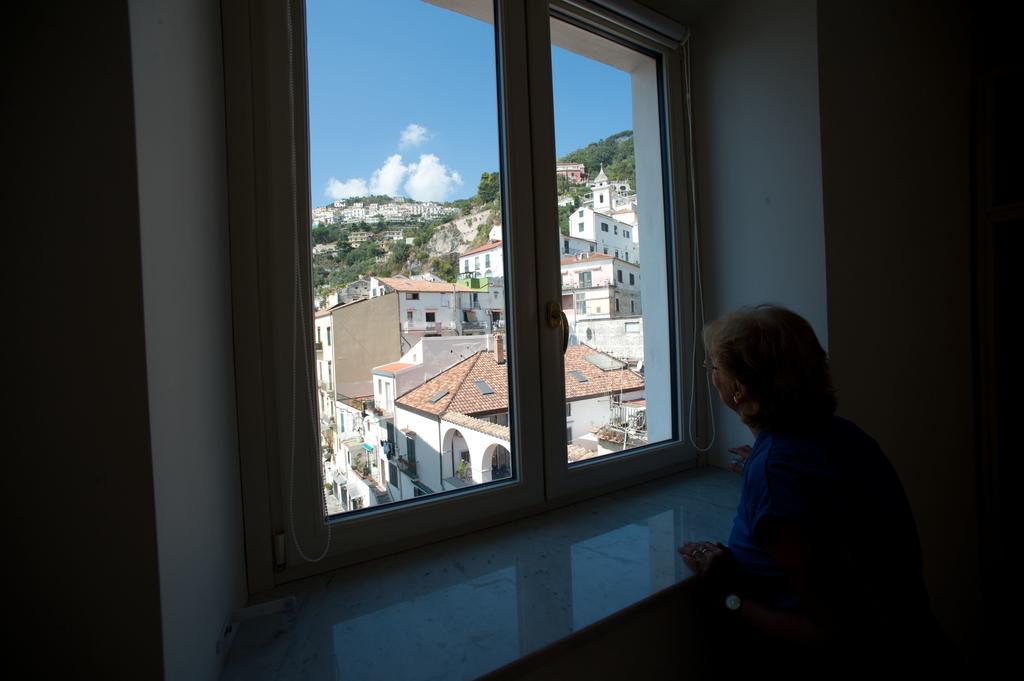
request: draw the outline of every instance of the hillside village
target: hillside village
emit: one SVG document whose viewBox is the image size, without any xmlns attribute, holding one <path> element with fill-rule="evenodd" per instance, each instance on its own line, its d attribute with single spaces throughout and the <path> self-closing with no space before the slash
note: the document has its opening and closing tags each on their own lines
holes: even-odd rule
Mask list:
<svg viewBox="0 0 1024 681">
<path fill-rule="evenodd" d="M 341 202 L 313 210 L 314 240 L 336 237 L 313 245 L 314 270 L 322 268 L 314 324 L 319 409 L 328 513 L 344 512 L 502 479 L 512 475 L 507 366 L 504 260 L 497 177 L 485 173 L 476 197 L 457 206 L 382 199 Z M 602 163 L 591 178 L 585 163 L 563 157 L 556 167 L 559 188 L 560 226 L 557 247 L 561 256 L 562 308 L 570 327 L 570 345 L 565 355 L 567 457 L 571 463 L 646 443 L 639 215 L 631 178 L 609 178 Z M 368 271 L 353 276 L 353 261 Z M 622 132 L 614 142 L 623 145 Z"/>
</svg>

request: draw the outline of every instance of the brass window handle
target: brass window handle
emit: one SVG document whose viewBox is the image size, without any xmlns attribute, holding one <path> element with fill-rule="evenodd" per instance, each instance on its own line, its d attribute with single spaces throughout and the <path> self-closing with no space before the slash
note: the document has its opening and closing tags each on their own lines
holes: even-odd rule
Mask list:
<svg viewBox="0 0 1024 681">
<path fill-rule="evenodd" d="M 567 318 L 564 312 L 562 311 L 559 303 L 554 301 L 550 301 L 547 306 L 547 317 L 548 325 L 552 328 L 561 328 L 562 332 L 563 355 L 566 352 L 569 338 L 569 327 Z"/>
</svg>

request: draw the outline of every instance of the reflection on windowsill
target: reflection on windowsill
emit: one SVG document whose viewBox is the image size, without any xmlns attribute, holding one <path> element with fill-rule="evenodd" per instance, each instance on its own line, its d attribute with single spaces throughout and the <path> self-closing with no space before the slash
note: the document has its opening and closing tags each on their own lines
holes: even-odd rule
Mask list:
<svg viewBox="0 0 1024 681">
<path fill-rule="evenodd" d="M 360 670 L 376 670 L 370 677 L 391 679 L 474 678 L 566 637 L 653 594 L 686 580 L 691 574 L 679 558 L 675 547 L 695 538 L 726 541 L 739 494 L 739 477 L 715 468 L 701 468 L 518 521 L 293 583 L 265 595 L 269 600 L 295 594 L 300 607 L 289 617 L 240 627 L 223 674 L 225 679 L 270 679 L 280 675 L 311 679 L 362 677 Z"/>
</svg>

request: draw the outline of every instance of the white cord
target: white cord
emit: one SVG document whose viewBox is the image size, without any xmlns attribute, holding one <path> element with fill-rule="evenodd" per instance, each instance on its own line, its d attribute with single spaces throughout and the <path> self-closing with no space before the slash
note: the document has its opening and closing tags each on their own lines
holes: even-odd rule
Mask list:
<svg viewBox="0 0 1024 681">
<path fill-rule="evenodd" d="M 688 39 L 683 48 L 684 71 L 688 143 L 690 192 L 693 230 L 693 273 L 696 302 L 693 313 L 693 327 L 695 334 L 691 356 L 691 368 L 696 367 L 696 348 L 699 339 L 696 334 L 703 328 L 705 320 L 704 301 L 702 280 L 697 202 L 696 175 L 693 136 L 693 118 L 691 92 L 690 56 Z M 714 444 L 717 435 L 714 417 L 714 406 L 711 391 L 710 379 L 706 381 L 708 412 L 710 420 L 710 440 L 704 448 L 696 446 L 696 435 L 694 431 L 694 419 L 696 380 L 691 383 L 691 391 L 689 407 L 688 432 L 691 441 L 698 452 L 703 453 L 709 451 Z M 704 359 L 707 360 L 707 349 L 703 348 Z"/>
<path fill-rule="evenodd" d="M 297 170 L 295 128 L 293 32 L 293 22 L 291 5 L 289 1 L 286 5 L 286 18 L 288 49 L 289 127 L 291 162 L 290 170 L 293 230 L 294 280 L 292 349 L 290 459 L 289 496 L 289 520 L 292 539 L 299 556 L 306 562 L 315 563 L 324 559 L 328 554 L 332 537 L 332 525 L 327 523 L 327 543 L 319 557 L 314 558 L 308 557 L 299 543 L 295 525 L 294 500 L 297 408 L 296 375 L 296 363 L 299 359 L 298 346 L 298 327 L 302 329 L 302 347 L 307 348 L 309 344 L 307 321 L 302 304 L 299 245 L 299 224 L 297 197 Z M 316 407 L 313 399 L 308 352 L 304 352 L 302 357 L 305 379 L 305 392 L 309 401 L 308 405 L 313 431 L 317 432 Z M 322 503 L 321 509 L 326 514 L 326 509 Z"/>
</svg>

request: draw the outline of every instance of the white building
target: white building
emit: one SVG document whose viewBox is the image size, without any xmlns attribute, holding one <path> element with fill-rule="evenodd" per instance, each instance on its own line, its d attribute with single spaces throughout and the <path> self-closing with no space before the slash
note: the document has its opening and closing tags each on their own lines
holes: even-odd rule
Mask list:
<svg viewBox="0 0 1024 681">
<path fill-rule="evenodd" d="M 640 250 L 638 230 L 634 225 L 588 207 L 582 207 L 571 214 L 568 218 L 569 236 L 596 244 L 596 252 L 623 259 L 629 262 L 638 263 Z"/>
<path fill-rule="evenodd" d="M 587 239 L 574 236 L 568 236 L 559 234 L 560 246 L 562 257 L 582 253 L 593 253 L 597 252 L 597 242 Z"/>
<path fill-rule="evenodd" d="M 399 296 L 399 321 L 403 332 L 411 331 L 460 334 L 486 331 L 481 325 L 488 320 L 479 292 L 463 286 L 442 282 L 418 280 L 400 277 L 370 277 L 370 298 L 394 292 Z"/>
<path fill-rule="evenodd" d="M 499 240 L 469 250 L 461 255 L 459 259 L 459 271 L 461 276 L 492 277 L 504 277 L 503 242 Z M 498 228 L 500 234 L 500 226 Z"/>
<path fill-rule="evenodd" d="M 320 417 L 322 438 L 321 446 L 329 446 L 327 431 L 336 431 L 335 408 L 335 376 L 333 362 L 333 351 L 334 335 L 332 310 L 329 308 L 315 312 L 314 323 L 315 377 L 318 397 L 317 406 Z"/>
<path fill-rule="evenodd" d="M 314 226 L 320 225 L 331 224 L 336 222 L 338 218 L 333 209 L 329 207 L 318 207 L 312 209 L 312 222 Z"/>
<path fill-rule="evenodd" d="M 633 205 L 635 208 L 635 195 L 631 191 L 629 183 L 621 180 L 615 181 L 610 180 L 605 173 L 602 165 L 599 174 L 589 185 L 592 193 L 584 199 L 583 204 L 600 212 L 611 213 Z"/>
<path fill-rule="evenodd" d="M 570 342 L 585 344 L 626 363 L 635 369 L 643 365 L 644 349 L 643 316 L 623 316 L 604 319 L 591 318 L 575 320 Z"/>
<path fill-rule="evenodd" d="M 410 391 L 462 361 L 488 348 L 494 337 L 486 336 L 460 337 L 425 337 L 398 361 L 376 367 L 372 371 L 373 407 L 363 420 L 362 437 L 363 456 L 371 459 L 370 471 L 379 470 L 380 477 L 373 476 L 388 491 L 388 500 L 398 500 L 441 489 L 438 477 L 423 473 L 426 480 L 421 483 L 416 458 L 416 436 L 410 434 L 412 419 L 406 418 L 397 419 L 395 402 L 398 396 Z M 365 492 L 364 496 L 371 505 L 378 500 L 370 492 L 364 476 L 349 475 L 350 488 L 358 494 Z"/>
<path fill-rule="evenodd" d="M 499 334 L 487 351 L 479 351 L 394 400 L 394 426 L 397 484 L 388 486 L 404 494 L 441 491 L 508 477 L 512 474 L 510 451 L 507 368 L 502 338 Z M 642 376 L 589 346 L 575 345 L 566 350 L 565 377 L 567 410 L 566 431 L 568 440 L 585 456 L 588 450 L 597 453 L 596 432 L 622 419 L 623 403 L 633 403 L 644 398 L 644 384 Z M 400 461 L 414 459 L 412 469 Z"/>
<path fill-rule="evenodd" d="M 562 281 L 562 307 L 572 327 L 578 320 L 593 319 L 604 319 L 625 316 L 642 315 L 640 280 L 640 268 L 636 264 L 601 254 L 589 253 L 563 257 L 560 262 Z"/>
</svg>

